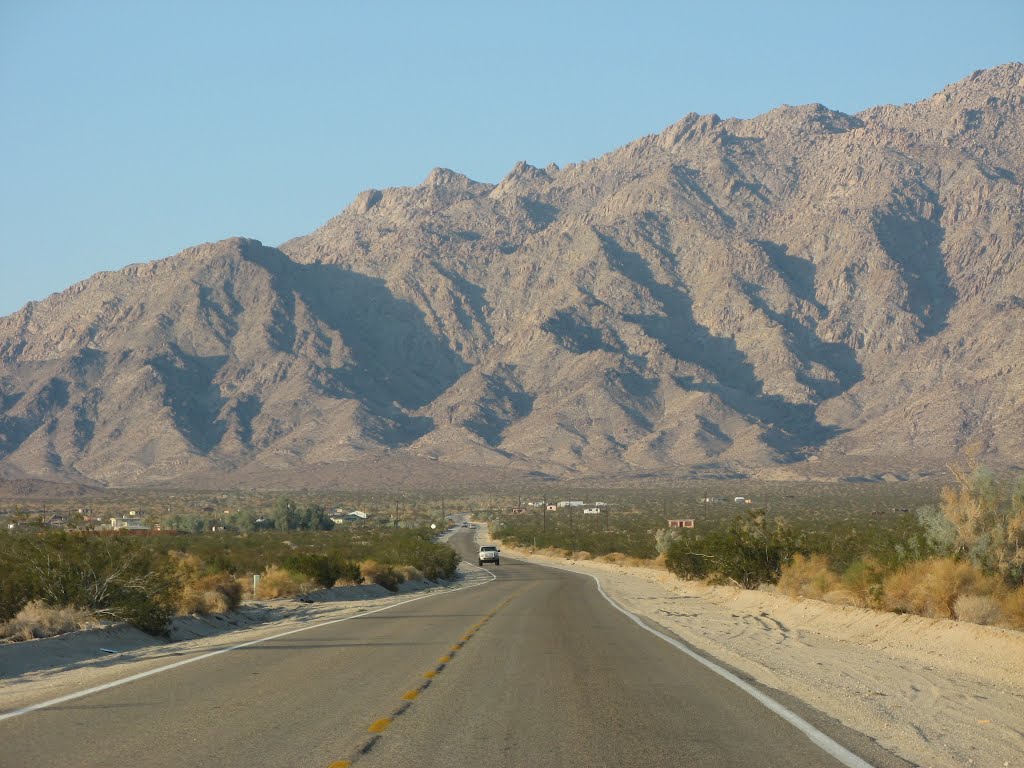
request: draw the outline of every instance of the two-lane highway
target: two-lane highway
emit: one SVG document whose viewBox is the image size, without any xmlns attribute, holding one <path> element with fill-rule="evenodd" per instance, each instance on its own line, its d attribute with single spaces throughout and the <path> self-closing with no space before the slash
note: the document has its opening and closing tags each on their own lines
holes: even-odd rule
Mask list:
<svg viewBox="0 0 1024 768">
<path fill-rule="evenodd" d="M 612 607 L 589 577 L 503 558 L 493 581 L 242 648 L 0 722 L 0 766 L 217 766 L 246 768 L 292 766 L 465 766 L 489 763 L 513 766 L 837 766 L 858 764 L 828 751 L 749 695 Z M 470 530 L 452 539 L 467 561 L 476 563 Z M 870 765 L 903 765 L 868 743 Z"/>
</svg>

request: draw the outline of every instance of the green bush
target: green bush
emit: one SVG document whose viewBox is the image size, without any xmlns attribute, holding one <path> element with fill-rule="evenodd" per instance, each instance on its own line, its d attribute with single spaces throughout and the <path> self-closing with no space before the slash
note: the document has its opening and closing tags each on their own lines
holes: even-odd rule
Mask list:
<svg viewBox="0 0 1024 768">
<path fill-rule="evenodd" d="M 148 632 L 159 633 L 164 630 L 176 602 L 177 584 L 167 558 L 141 545 L 138 540 L 123 536 L 100 537 L 49 532 L 42 534 L 5 537 L 0 554 L 0 572 L 17 574 L 18 592 L 7 597 L 39 599 L 54 607 L 66 606 L 88 610 L 98 617 L 116 621 L 126 621 Z"/>
<path fill-rule="evenodd" d="M 301 553 L 288 556 L 282 560 L 281 566 L 287 570 L 299 575 L 306 577 L 322 587 L 327 588 L 331 587 L 339 580 L 357 583 L 361 582 L 361 576 L 358 563 L 325 555 Z"/>
<path fill-rule="evenodd" d="M 44 600 L 49 606 L 85 608 L 101 619 L 127 621 L 155 634 L 163 630 L 170 615 L 179 611 L 218 611 L 233 608 L 241 592 L 236 578 L 248 579 L 277 563 L 305 583 L 328 588 L 338 581 L 359 583 L 362 578 L 358 563 L 371 559 L 382 563 L 385 586 L 396 589 L 401 575 L 395 569 L 406 565 L 433 580 L 453 577 L 460 558 L 450 546 L 433 542 L 430 529 L 354 528 L 342 529 L 183 534 L 172 536 L 134 536 L 37 532 L 0 535 L 0 622 L 12 619 L 29 601 Z M 287 505 L 281 505 L 283 513 L 295 512 Z"/>
<path fill-rule="evenodd" d="M 754 511 L 737 518 L 725 529 L 714 530 L 704 536 L 682 537 L 671 545 L 666 556 L 666 565 L 670 571 L 683 578 L 707 578 L 714 582 L 731 583 L 747 588 L 754 588 L 763 583 L 774 583 L 778 580 L 783 564 L 789 561 L 796 549 L 794 537 L 788 527 L 781 521 L 771 521 L 762 513 Z"/>
</svg>

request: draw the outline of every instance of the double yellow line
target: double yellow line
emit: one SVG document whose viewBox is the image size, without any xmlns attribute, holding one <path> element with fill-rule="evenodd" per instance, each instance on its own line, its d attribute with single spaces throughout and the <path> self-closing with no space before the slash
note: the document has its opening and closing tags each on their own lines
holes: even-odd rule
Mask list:
<svg viewBox="0 0 1024 768">
<path fill-rule="evenodd" d="M 414 702 L 452 662 L 455 656 L 475 634 L 503 608 L 512 600 L 510 596 L 467 630 L 456 643 L 451 646 L 446 654 L 438 659 L 437 664 L 421 676 L 425 679 L 418 686 L 405 692 L 401 697 L 403 703 L 387 717 L 379 718 L 369 725 L 367 732 L 372 735 L 357 750 L 352 760 L 340 760 L 331 763 L 327 768 L 350 768 L 358 757 L 369 753 L 396 719 L 407 712 Z"/>
</svg>

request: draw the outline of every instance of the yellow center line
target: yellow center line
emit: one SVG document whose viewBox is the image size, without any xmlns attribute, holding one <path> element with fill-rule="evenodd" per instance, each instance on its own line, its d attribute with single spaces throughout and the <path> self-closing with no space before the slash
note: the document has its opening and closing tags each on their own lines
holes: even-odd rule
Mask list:
<svg viewBox="0 0 1024 768">
<path fill-rule="evenodd" d="M 499 607 L 476 623 L 465 633 L 457 644 L 450 646 L 450 652 L 439 659 L 439 663 L 442 667 L 452 661 L 454 653 L 460 650 L 473 636 L 481 628 L 502 608 L 510 601 L 506 600 Z M 368 732 L 374 734 L 380 734 L 387 730 L 394 721 L 394 717 L 385 717 L 375 721 L 368 727 Z M 402 701 L 411 702 L 417 699 L 422 691 L 426 689 L 431 683 L 425 683 L 418 689 L 406 691 L 402 696 Z M 353 763 L 347 760 L 340 760 L 330 764 L 327 768 L 350 768 Z M 422 677 L 428 680 L 434 679 L 442 669 L 440 668 L 424 672 Z M 402 715 L 411 705 L 407 703 L 394 712 L 394 716 Z M 364 749 L 369 749 L 381 737 L 377 736 L 369 741 Z"/>
</svg>

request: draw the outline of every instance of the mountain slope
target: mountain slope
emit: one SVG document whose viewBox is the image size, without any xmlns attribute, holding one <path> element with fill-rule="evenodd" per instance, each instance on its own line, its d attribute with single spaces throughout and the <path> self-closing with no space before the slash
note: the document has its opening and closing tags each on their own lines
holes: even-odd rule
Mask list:
<svg viewBox="0 0 1024 768">
<path fill-rule="evenodd" d="M 585 164 L 539 169 L 521 163 L 495 186 L 439 168 L 416 188 L 368 190 L 321 229 L 272 249 L 244 239 L 197 247 L 169 259 L 98 276 L 0 321 L 0 458 L 12 470 L 130 483 L 290 469 L 298 483 L 306 467 L 401 456 L 433 459 L 451 467 L 487 467 L 564 476 L 710 472 L 777 475 L 911 472 L 936 468 L 974 442 L 997 464 L 1020 463 L 1024 450 L 1024 382 L 1019 365 L 1024 347 L 1024 64 L 982 71 L 920 103 L 844 115 L 821 106 L 783 107 L 748 121 L 689 115 L 671 127 Z"/>
</svg>

